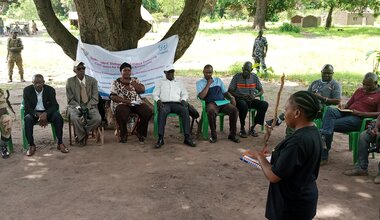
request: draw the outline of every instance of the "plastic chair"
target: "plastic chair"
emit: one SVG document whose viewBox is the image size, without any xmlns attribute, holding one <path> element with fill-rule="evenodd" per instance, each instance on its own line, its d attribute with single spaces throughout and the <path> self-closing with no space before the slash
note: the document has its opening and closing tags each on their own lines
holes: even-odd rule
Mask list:
<svg viewBox="0 0 380 220">
<path fill-rule="evenodd" d="M 23 146 L 24 150 L 28 150 L 28 143 L 25 132 L 25 124 L 24 120 L 25 114 L 25 109 L 23 99 L 20 107 L 21 115 L 21 126 L 23 141 Z M 49 121 L 49 123 L 51 126 L 53 139 L 55 143 L 57 140 L 55 127 L 51 125 L 51 124 Z M 59 108 L 57 111 L 59 112 Z"/>
<path fill-rule="evenodd" d="M 158 136 L 158 110 L 157 103 L 158 102 L 154 101 L 154 136 L 157 140 Z M 169 112 L 168 117 L 177 117 L 179 118 L 180 132 L 181 133 L 183 133 L 183 121 L 180 115 L 179 115 L 175 113 L 170 113 Z"/>
<path fill-rule="evenodd" d="M 254 122 L 256 113 L 256 109 L 252 108 L 250 108 L 248 109 L 249 117 L 249 124 L 248 128 L 250 129 L 251 127 L 251 123 L 253 126 Z M 264 96 L 262 94 L 260 97 L 261 102 L 262 101 L 264 100 Z M 261 125 L 261 130 L 263 133 L 264 129 L 264 125 Z"/>
<path fill-rule="evenodd" d="M 201 124 L 201 134 L 204 140 L 208 139 L 208 135 L 209 123 L 207 113 L 206 104 L 205 100 L 200 99 L 198 98 L 201 102 L 202 107 L 201 120 L 200 118 Z M 225 114 L 223 113 L 218 113 L 218 115 L 220 119 L 220 131 L 223 131 L 224 127 L 224 118 Z"/>
<path fill-rule="evenodd" d="M 369 118 L 364 118 L 362 121 L 361 127 L 359 131 L 353 131 L 344 133 L 349 135 L 349 150 L 352 151 L 353 157 L 353 164 L 356 164 L 358 159 L 358 154 L 359 142 L 360 134 L 368 127 L 366 127 L 369 122 L 377 119 Z M 372 156 L 374 159 L 374 154 Z"/>
</svg>

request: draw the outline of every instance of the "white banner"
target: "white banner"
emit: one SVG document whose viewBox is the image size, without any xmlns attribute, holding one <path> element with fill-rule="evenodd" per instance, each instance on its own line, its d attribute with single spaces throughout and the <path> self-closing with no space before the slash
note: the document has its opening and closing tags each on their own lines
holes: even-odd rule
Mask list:
<svg viewBox="0 0 380 220">
<path fill-rule="evenodd" d="M 76 54 L 77 59 L 85 63 L 86 69 L 86 74 L 92 76 L 97 79 L 98 83 L 99 93 L 103 98 L 108 99 L 110 92 L 110 88 L 113 81 L 121 76 L 119 68 L 124 61 L 132 65 L 132 76 L 138 78 L 144 85 L 146 90 L 142 96 L 151 95 L 155 86 L 155 82 L 165 77 L 163 72 L 165 65 L 173 64 L 176 49 L 178 42 L 178 35 L 175 35 L 153 45 L 129 50 L 115 52 L 106 50 L 96 45 L 87 44 L 80 41 L 78 42 L 77 55 Z"/>
</svg>

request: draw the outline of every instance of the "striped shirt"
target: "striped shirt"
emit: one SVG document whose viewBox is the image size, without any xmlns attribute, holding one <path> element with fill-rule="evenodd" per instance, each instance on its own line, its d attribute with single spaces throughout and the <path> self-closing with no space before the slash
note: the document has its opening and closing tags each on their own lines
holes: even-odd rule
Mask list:
<svg viewBox="0 0 380 220">
<path fill-rule="evenodd" d="M 247 79 L 243 78 L 243 74 L 241 73 L 237 73 L 233 78 L 229 86 L 229 90 L 231 90 L 238 94 L 252 94 L 252 95 L 256 94 L 260 91 L 262 90 L 262 85 L 257 75 L 253 73 L 251 73 Z"/>
</svg>

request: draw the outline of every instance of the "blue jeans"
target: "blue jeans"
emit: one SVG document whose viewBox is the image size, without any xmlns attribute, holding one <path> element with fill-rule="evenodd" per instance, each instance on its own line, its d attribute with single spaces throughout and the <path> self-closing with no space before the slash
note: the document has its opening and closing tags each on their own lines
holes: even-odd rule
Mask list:
<svg viewBox="0 0 380 220">
<path fill-rule="evenodd" d="M 333 139 L 333 135 L 334 131 L 339 132 L 345 133 L 343 132 L 357 131 L 361 128 L 362 119 L 358 116 L 353 115 L 350 113 L 342 113 L 337 108 L 329 107 L 326 112 L 323 118 L 322 127 L 320 130 L 321 134 L 325 137 L 326 149 L 323 149 L 322 154 L 322 160 L 328 160 L 328 152 L 331 148 L 331 146 Z"/>
</svg>

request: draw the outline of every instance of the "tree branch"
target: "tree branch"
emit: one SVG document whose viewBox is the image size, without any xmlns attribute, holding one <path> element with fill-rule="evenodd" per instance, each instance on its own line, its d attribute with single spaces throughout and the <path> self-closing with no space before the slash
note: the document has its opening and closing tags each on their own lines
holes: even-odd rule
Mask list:
<svg viewBox="0 0 380 220">
<path fill-rule="evenodd" d="M 63 25 L 56 16 L 52 7 L 51 0 L 33 0 L 37 9 L 38 14 L 48 33 L 57 44 L 60 45 L 66 55 L 67 54 L 71 59 L 76 60 L 76 53 L 78 41 Z"/>
<path fill-rule="evenodd" d="M 199 27 L 201 13 L 205 3 L 205 0 L 186 0 L 183 12 L 181 14 L 168 31 L 165 35 L 162 40 L 174 35 L 178 34 L 179 40 L 175 56 L 175 61 L 179 59 L 182 56 L 193 41 Z"/>
</svg>

